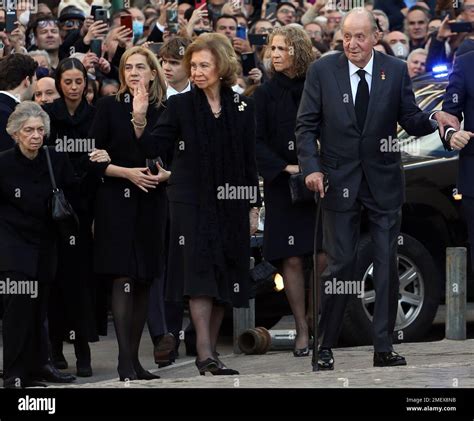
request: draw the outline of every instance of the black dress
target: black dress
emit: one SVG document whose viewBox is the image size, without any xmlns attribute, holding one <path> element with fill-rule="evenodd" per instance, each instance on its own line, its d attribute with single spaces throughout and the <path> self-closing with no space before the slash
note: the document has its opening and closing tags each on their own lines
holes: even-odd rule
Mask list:
<svg viewBox="0 0 474 421">
<path fill-rule="evenodd" d="M 149 189 L 148 193 L 144 192 L 127 179 L 104 176 L 98 188 L 95 204 L 95 224 L 94 265 L 95 272 L 112 278 L 129 277 L 135 280 L 150 283 L 162 273 L 164 262 L 164 242 L 168 207 L 164 185 L 160 185 L 155 189 Z M 98 102 L 96 113 L 89 136 L 95 140 L 97 148 L 107 150 L 114 165 L 131 168 L 146 166 L 146 157 L 139 146 L 134 134 L 131 117 L 133 97 L 127 93 L 118 100 L 113 96 L 101 98 Z M 153 104 L 149 105 L 146 118 L 150 125 L 157 121 L 161 111 Z"/>
<path fill-rule="evenodd" d="M 92 164 L 89 159 L 88 153 L 93 144 L 88 138 L 88 133 L 95 114 L 95 108 L 89 105 L 84 98 L 74 114 L 70 116 L 64 99 L 58 98 L 53 103 L 42 106 L 50 117 L 51 128 L 48 144 L 55 147 L 56 151 L 64 153 L 70 160 L 79 189 L 74 200 L 80 222 L 80 229 L 79 236 L 73 244 L 60 242 L 58 251 L 59 257 L 55 288 L 52 289 L 49 312 L 49 320 L 50 334 L 52 340 L 61 341 L 63 336 L 67 338 L 72 328 L 77 336 L 84 336 L 89 342 L 98 341 L 97 330 L 101 334 L 107 334 L 103 326 L 106 318 L 106 307 L 102 305 L 97 305 L 96 300 L 100 303 L 106 300 L 97 300 L 99 291 L 95 288 L 94 275 L 92 269 L 92 254 L 93 242 L 92 238 L 93 198 L 100 179 L 97 173 L 103 168 L 103 164 Z M 97 314 L 99 324 L 96 325 L 95 314 Z"/>
<path fill-rule="evenodd" d="M 258 192 L 258 181 L 255 157 L 255 126 L 253 100 L 239 96 L 234 103 L 234 94 L 223 88 L 221 94 L 223 113 L 218 119 L 214 118 L 203 92 L 197 88 L 193 91 L 171 97 L 168 102 L 167 107 L 153 131 L 146 130 L 139 142 L 147 155 L 151 156 L 164 152 L 172 154 L 171 176 L 168 183 L 168 196 L 170 203 L 170 238 L 166 297 L 170 301 L 181 301 L 185 298 L 200 296 L 212 297 L 217 303 L 241 307 L 248 306 L 249 289 L 248 282 L 248 272 L 250 255 L 249 212 L 250 207 L 259 205 L 259 197 L 252 203 L 248 200 L 219 202 L 216 189 L 224 183 L 233 184 L 232 171 L 240 172 L 242 185 L 251 186 L 253 191 Z M 209 254 L 203 253 L 203 237 L 212 239 L 209 243 Z M 202 231 L 203 227 L 209 228 L 209 232 Z"/>
<path fill-rule="evenodd" d="M 295 256 L 303 256 L 313 253 L 314 245 L 315 203 L 292 205 L 288 181 L 290 175 L 282 170 L 288 165 L 297 165 L 295 132 L 296 118 L 304 84 L 304 78 L 291 79 L 281 73 L 275 73 L 272 79 L 257 89 L 254 94 L 257 112 L 257 159 L 259 173 L 264 179 L 265 222 L 263 255 L 266 260 L 273 261 Z"/>
</svg>

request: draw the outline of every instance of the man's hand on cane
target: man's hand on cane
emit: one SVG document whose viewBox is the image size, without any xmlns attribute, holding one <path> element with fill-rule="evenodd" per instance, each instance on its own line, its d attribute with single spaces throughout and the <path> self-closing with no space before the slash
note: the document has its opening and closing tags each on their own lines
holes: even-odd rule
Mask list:
<svg viewBox="0 0 474 421">
<path fill-rule="evenodd" d="M 324 174 L 321 172 L 314 172 L 305 177 L 305 181 L 306 187 L 310 190 L 315 192 L 319 192 L 321 198 L 324 198 L 325 193 L 324 180 Z"/>
</svg>

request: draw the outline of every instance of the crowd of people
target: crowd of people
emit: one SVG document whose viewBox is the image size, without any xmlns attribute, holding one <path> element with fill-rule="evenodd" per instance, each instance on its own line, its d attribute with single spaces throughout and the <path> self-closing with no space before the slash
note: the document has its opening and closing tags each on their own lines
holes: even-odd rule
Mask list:
<svg viewBox="0 0 474 421">
<path fill-rule="evenodd" d="M 314 253 L 315 203 L 293 204 L 288 184 L 289 176 L 303 172 L 308 187 L 324 196 L 318 174 L 321 168 L 307 159 L 316 155 L 311 146 L 319 136 L 324 151 L 329 128 L 307 129 L 330 109 L 330 81 L 322 87 L 309 79 L 311 66 L 328 57 L 341 57 L 355 41 L 368 55 L 350 60 L 363 70 L 374 53 L 400 60 L 386 67 L 414 80 L 439 62 L 449 63 L 457 55 L 474 48 L 471 32 L 451 32 L 450 22 L 474 22 L 474 0 L 465 0 L 460 8 L 452 9 L 452 1 L 365 0 L 363 8 L 351 14 L 343 1 L 320 0 L 278 2 L 209 0 L 203 3 L 135 0 L 129 8 L 115 10 L 107 0 L 41 0 L 34 10 L 27 0 L 12 11 L 0 10 L 0 280 L 37 282 L 40 296 L 5 294 L 3 301 L 3 374 L 5 387 L 41 386 L 41 381 L 69 383 L 76 377 L 61 371 L 69 366 L 63 354 L 63 341 L 74 343 L 77 376 L 93 377 L 90 344 L 107 331 L 107 311 L 111 307 L 118 345 L 118 372 L 120 380 L 157 379 L 139 363 L 139 347 L 146 322 L 154 345 L 154 361 L 161 367 L 172 364 L 178 356 L 185 301 L 189 305 L 198 372 L 219 375 L 239 374 L 220 361 L 216 343 L 226 307 L 248 306 L 249 237 L 257 231 L 261 200 L 258 177 L 263 177 L 265 206 L 264 258 L 276 266 L 284 279 L 285 291 L 296 322 L 295 357 L 309 356 L 310 321 L 305 290 L 304 259 Z M 350 279 L 350 265 L 342 237 L 328 243 L 336 226 L 352 221 L 335 218 L 341 210 L 335 205 L 326 214 L 325 240 L 316 239 L 321 269 Z M 64 235 L 51 218 L 50 199 L 52 188 L 51 160 L 55 181 L 77 214 L 77 230 Z M 321 368 L 332 369 L 332 348 L 337 340 L 342 302 L 331 303 L 334 320 L 322 317 L 328 333 L 321 349 Z M 379 336 L 380 364 L 400 364 L 384 336 L 390 329 L 382 314 Z M 223 186 L 244 186 L 249 195 L 221 200 L 214 192 Z M 374 189 L 369 180 L 362 184 L 364 206 L 373 208 L 375 222 L 382 212 L 370 196 Z M 420 130 L 411 119 L 407 124 L 412 131 L 426 134 L 432 126 L 419 116 Z M 368 111 L 358 112 L 356 85 L 351 86 L 360 130 Z M 398 209 L 390 217 L 392 241 L 399 225 Z M 345 162 L 325 159 L 331 173 Z M 445 114 L 437 114 L 438 122 L 458 126 Z M 331 193 L 325 203 L 347 203 Z M 410 97 L 403 113 L 413 110 Z M 341 236 L 352 236 L 348 226 Z M 336 72 L 328 66 L 326 78 Z M 390 258 L 383 256 L 380 261 L 390 264 Z M 393 284 L 386 294 L 393 297 Z"/>
</svg>

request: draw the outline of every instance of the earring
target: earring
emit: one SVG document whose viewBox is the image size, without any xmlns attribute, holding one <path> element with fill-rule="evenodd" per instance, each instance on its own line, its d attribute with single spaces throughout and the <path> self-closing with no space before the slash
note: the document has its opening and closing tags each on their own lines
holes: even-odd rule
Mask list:
<svg viewBox="0 0 474 421">
<path fill-rule="evenodd" d="M 218 79 L 223 80 L 223 78 L 221 77 Z"/>
</svg>

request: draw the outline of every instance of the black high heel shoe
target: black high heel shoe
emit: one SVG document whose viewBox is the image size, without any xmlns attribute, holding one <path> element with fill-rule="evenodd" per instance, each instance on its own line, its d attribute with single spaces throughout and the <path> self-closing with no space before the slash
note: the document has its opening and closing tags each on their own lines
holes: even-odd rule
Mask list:
<svg viewBox="0 0 474 421">
<path fill-rule="evenodd" d="M 154 374 L 146 370 L 143 369 L 141 370 L 136 371 L 138 381 L 139 380 L 151 380 L 160 379 L 160 376 Z"/>
<path fill-rule="evenodd" d="M 227 368 L 220 360 L 216 359 L 209 358 L 203 361 L 199 361 L 196 357 L 196 365 L 199 371 L 200 375 L 205 375 L 206 372 L 210 372 L 213 375 L 237 375 L 240 373 L 235 370 Z"/>
<path fill-rule="evenodd" d="M 294 348 L 293 353 L 294 357 L 306 357 L 310 355 L 310 353 L 309 346 L 306 347 L 301 349 Z"/>
<path fill-rule="evenodd" d="M 241 374 L 237 371 L 238 370 L 230 369 L 218 358 L 219 354 L 220 353 L 216 352 L 212 355 L 214 355 L 214 359 L 217 361 L 218 365 L 219 368 L 221 372 L 218 374 L 223 375 L 237 375 Z"/>
</svg>

